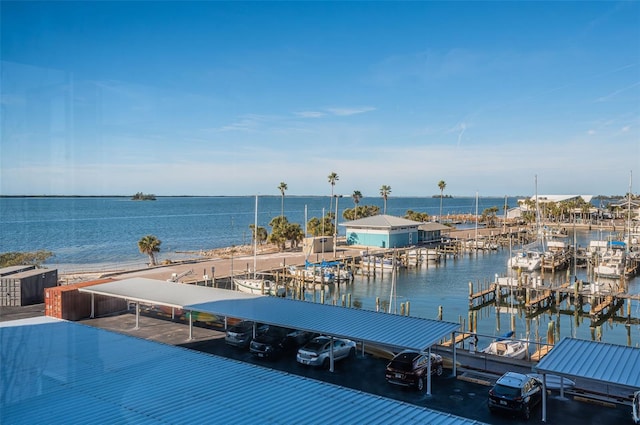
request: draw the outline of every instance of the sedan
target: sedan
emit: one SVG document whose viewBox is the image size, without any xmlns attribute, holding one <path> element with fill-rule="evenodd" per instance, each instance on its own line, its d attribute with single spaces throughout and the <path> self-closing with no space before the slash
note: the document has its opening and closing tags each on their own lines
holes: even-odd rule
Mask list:
<svg viewBox="0 0 640 425">
<path fill-rule="evenodd" d="M 315 338 L 299 349 L 296 358 L 299 363 L 306 365 L 328 367 L 330 363 L 331 349 L 333 348 L 333 355 L 334 361 L 340 360 L 346 358 L 355 356 L 356 342 L 346 339 L 333 339 L 333 347 L 332 346 L 332 338 L 324 336 L 320 336 Z"/>
</svg>

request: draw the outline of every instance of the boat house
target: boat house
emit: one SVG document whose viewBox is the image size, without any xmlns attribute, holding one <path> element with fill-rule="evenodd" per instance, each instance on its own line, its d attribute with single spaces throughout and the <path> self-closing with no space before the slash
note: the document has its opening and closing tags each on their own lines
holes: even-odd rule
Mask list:
<svg viewBox="0 0 640 425">
<path fill-rule="evenodd" d="M 385 215 L 377 215 L 338 224 L 346 228 L 346 240 L 348 245 L 353 245 L 383 248 L 400 248 L 415 245 L 420 242 L 419 235 L 419 227 L 422 223 L 400 217 Z"/>
</svg>

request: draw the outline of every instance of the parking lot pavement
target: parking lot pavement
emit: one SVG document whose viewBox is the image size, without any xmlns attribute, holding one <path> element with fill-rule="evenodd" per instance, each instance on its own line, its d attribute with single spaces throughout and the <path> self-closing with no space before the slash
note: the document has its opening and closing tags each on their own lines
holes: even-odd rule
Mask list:
<svg viewBox="0 0 640 425">
<path fill-rule="evenodd" d="M 383 374 L 388 361 L 358 352 L 357 357 L 337 362 L 334 373 L 324 369 L 305 366 L 296 362 L 294 351 L 278 359 L 268 360 L 255 358 L 248 350 L 227 345 L 224 341 L 224 334 L 220 329 L 194 327 L 194 340 L 188 341 L 188 327 L 183 323 L 141 316 L 139 329 L 135 329 L 135 314 L 115 316 L 82 321 L 85 324 L 216 355 L 266 367 L 405 402 L 491 424 L 541 424 L 541 409 L 538 405 L 529 422 L 509 414 L 491 414 L 487 407 L 488 391 L 498 375 L 482 375 L 482 379 L 463 380 L 465 374 L 459 372 L 458 378 L 451 376 L 451 370 L 447 368 L 442 376 L 433 378 L 431 395 L 387 383 Z M 547 424 L 572 425 L 618 425 L 631 424 L 631 407 L 622 405 L 602 405 L 577 401 L 570 398 L 560 400 L 557 393 L 551 393 L 548 398 Z M 481 380 L 490 385 L 481 384 Z"/>
<path fill-rule="evenodd" d="M 253 357 L 248 350 L 229 346 L 221 339 L 180 344 L 185 347 L 314 379 L 386 397 L 491 424 L 529 424 L 542 423 L 541 406 L 538 406 L 529 421 L 507 413 L 491 414 L 487 407 L 487 397 L 490 386 L 453 377 L 447 368 L 442 376 L 433 378 L 431 396 L 427 396 L 426 392 L 422 392 L 389 384 L 384 380 L 384 372 L 387 361 L 360 353 L 354 358 L 336 362 L 335 372 L 324 369 L 305 366 L 295 362 L 295 351 L 275 360 L 266 360 Z M 567 425 L 608 424 L 623 424 L 630 423 L 631 406 L 618 405 L 612 407 L 582 402 L 567 398 L 561 400 L 558 393 L 550 393 L 548 397 L 547 423 Z M 485 376 L 484 380 L 493 384 L 498 377 Z"/>
</svg>

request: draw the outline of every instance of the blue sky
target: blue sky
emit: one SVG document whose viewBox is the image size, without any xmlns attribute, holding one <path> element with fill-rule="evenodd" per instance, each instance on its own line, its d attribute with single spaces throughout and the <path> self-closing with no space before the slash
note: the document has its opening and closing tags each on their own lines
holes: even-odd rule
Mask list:
<svg viewBox="0 0 640 425">
<path fill-rule="evenodd" d="M 449 195 L 533 195 L 536 175 L 540 194 L 625 194 L 633 172 L 633 193 L 640 189 L 640 2 L 628 2 L 206 2 L 1 2 L 1 89 L 0 194 L 127 195 L 140 191 L 160 195 L 279 195 L 279 182 L 288 184 L 287 195 L 326 195 L 332 192 L 327 175 L 338 173 L 335 192 L 347 195 L 358 189 L 365 197 L 378 197 L 381 185 L 391 186 L 391 196 L 429 196 L 440 193 L 436 183 L 444 179 Z"/>
</svg>

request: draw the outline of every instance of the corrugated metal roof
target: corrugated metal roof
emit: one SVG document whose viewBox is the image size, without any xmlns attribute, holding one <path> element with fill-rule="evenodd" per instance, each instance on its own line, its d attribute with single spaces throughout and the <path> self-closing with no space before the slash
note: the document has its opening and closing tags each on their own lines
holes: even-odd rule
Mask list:
<svg viewBox="0 0 640 425">
<path fill-rule="evenodd" d="M 535 368 L 540 373 L 550 373 L 588 379 L 633 388 L 640 388 L 640 348 L 572 338 L 564 338 L 546 355 L 542 359 Z"/>
<path fill-rule="evenodd" d="M 388 229 L 396 227 L 416 227 L 422 223 L 400 217 L 385 215 L 375 215 L 377 216 L 372 216 L 350 221 L 345 223 L 340 223 L 339 226 L 354 227 L 381 228 Z"/>
<path fill-rule="evenodd" d="M 286 373 L 185 349 L 127 336 L 84 325 L 47 318 L 0 323 L 0 358 L 2 362 L 3 378 L 0 382 L 0 422 L 15 424 L 54 423 L 211 423 L 318 424 L 318 412 L 304 406 L 331 406 L 322 410 L 322 423 L 412 424 L 457 425 L 480 423 L 472 420 Z"/>
<path fill-rule="evenodd" d="M 191 310 L 292 328 L 341 337 L 398 348 L 425 350 L 461 327 L 457 323 L 390 314 L 379 312 L 273 297 L 247 294 L 235 291 L 160 281 L 142 278 L 134 278 L 125 280 L 101 284 L 79 289 L 79 291 L 120 297 L 154 304 L 171 306 Z"/>
</svg>

